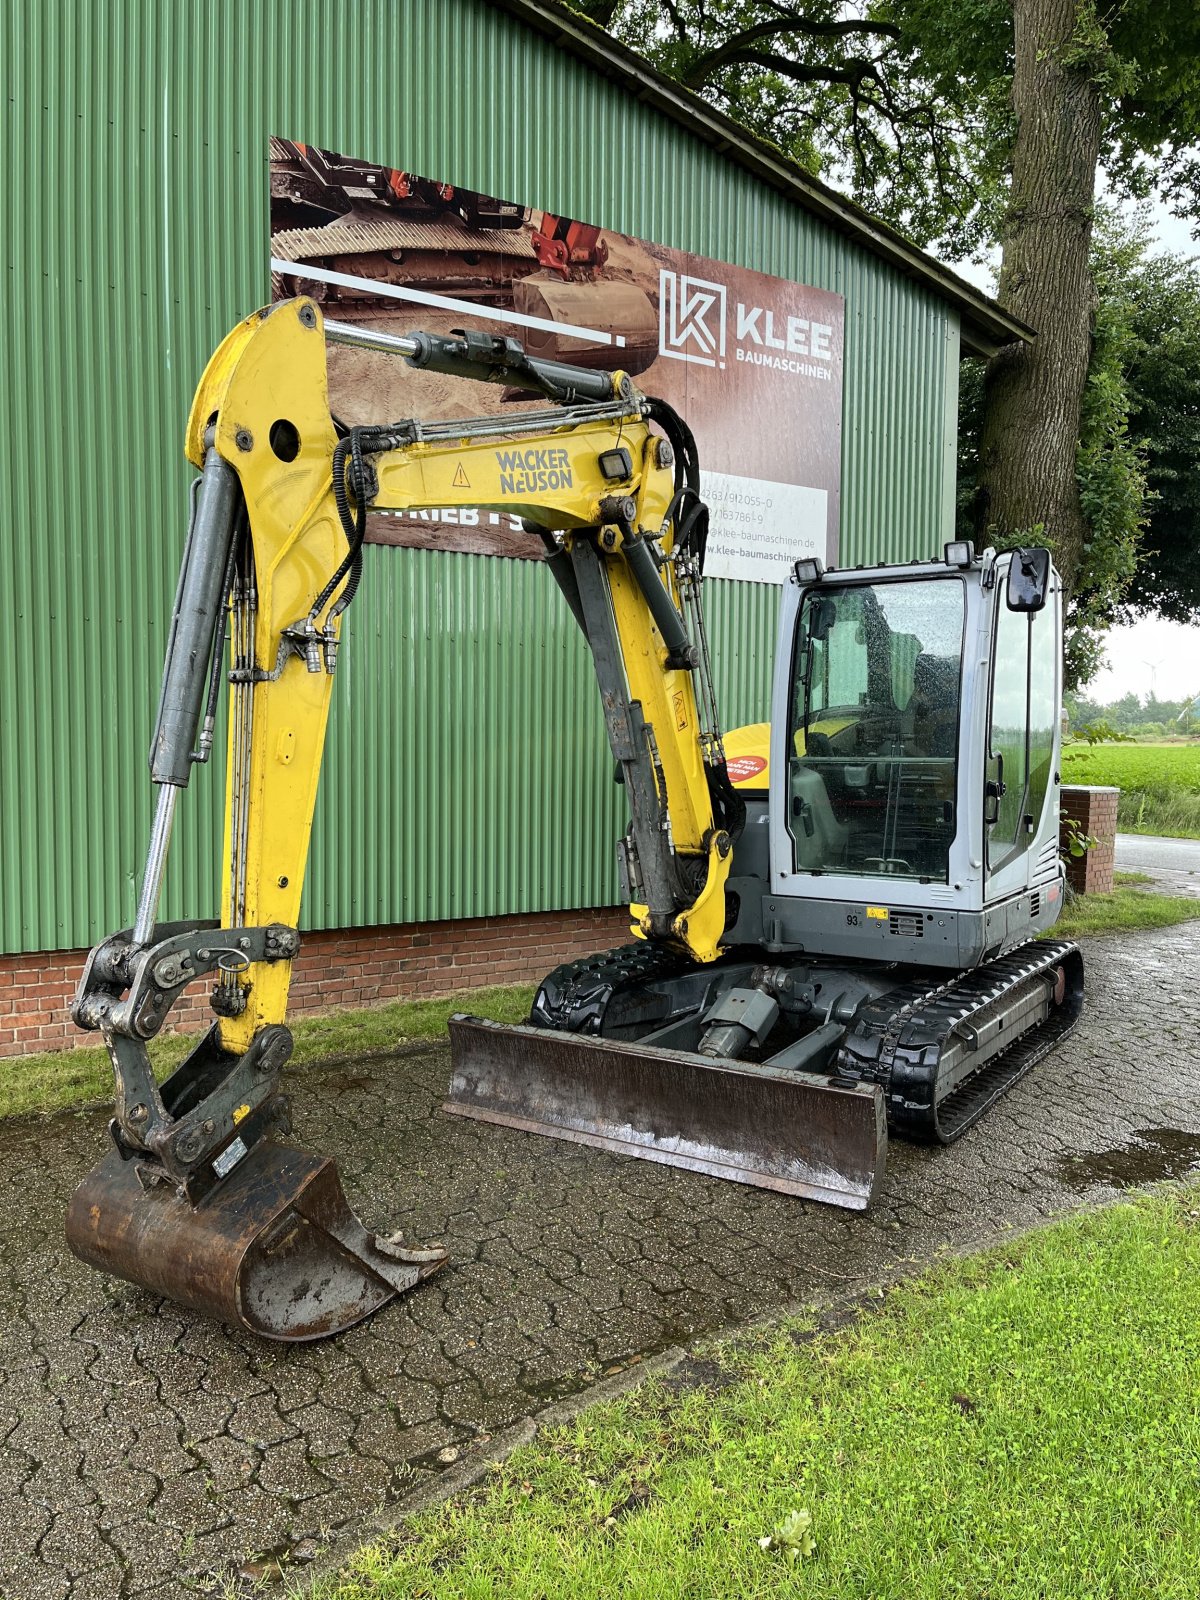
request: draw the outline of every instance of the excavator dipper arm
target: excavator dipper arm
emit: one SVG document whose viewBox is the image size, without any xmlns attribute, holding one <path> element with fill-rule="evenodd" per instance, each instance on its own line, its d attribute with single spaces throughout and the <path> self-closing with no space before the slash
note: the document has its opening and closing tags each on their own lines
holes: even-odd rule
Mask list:
<svg viewBox="0 0 1200 1600">
<path fill-rule="evenodd" d="M 698 598 L 704 529 L 691 436 L 672 411 L 638 394 L 626 376 L 531 360 L 514 341 L 478 334 L 395 337 L 324 326 L 314 304 L 298 299 L 257 313 L 230 332 L 213 356 L 196 393 L 186 433 L 186 455 L 200 471 L 174 612 L 150 764 L 159 797 L 136 922 L 92 951 L 72 1008 L 77 1023 L 104 1035 L 117 1083 L 112 1152 L 78 1189 L 67 1222 L 71 1248 L 93 1264 L 273 1338 L 313 1339 L 351 1324 L 440 1267 L 446 1252 L 370 1235 L 350 1212 L 333 1164 L 274 1142 L 289 1124 L 279 1079 L 292 1047 L 284 1019 L 342 616 L 358 588 L 367 511 L 479 505 L 523 516 L 543 534 L 549 567 L 592 648 L 610 742 L 627 787 L 632 821 L 624 849 L 634 933 L 705 964 L 720 954 L 731 841 L 739 811 L 726 774 Z M 526 389 L 551 401 L 547 408 L 438 425 L 409 421 L 339 432 L 328 410 L 325 334 L 392 350 L 417 365 Z M 212 747 L 225 644 L 230 687 L 223 896 L 220 926 L 156 921 L 176 797 Z M 214 1026 L 160 1087 L 145 1048 L 186 986 L 211 973 Z"/>
</svg>

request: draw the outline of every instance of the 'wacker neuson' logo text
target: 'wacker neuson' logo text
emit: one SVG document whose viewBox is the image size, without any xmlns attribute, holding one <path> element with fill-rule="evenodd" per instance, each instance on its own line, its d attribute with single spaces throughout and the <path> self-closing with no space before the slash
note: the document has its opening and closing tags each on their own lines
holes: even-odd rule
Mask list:
<svg viewBox="0 0 1200 1600">
<path fill-rule="evenodd" d="M 834 359 L 832 325 L 800 316 L 777 314 L 773 309 L 736 302 L 734 318 L 734 358 L 736 362 L 830 381 Z M 659 277 L 660 303 L 660 355 L 705 366 L 724 368 L 726 364 L 727 293 L 724 285 L 662 268 Z"/>
</svg>

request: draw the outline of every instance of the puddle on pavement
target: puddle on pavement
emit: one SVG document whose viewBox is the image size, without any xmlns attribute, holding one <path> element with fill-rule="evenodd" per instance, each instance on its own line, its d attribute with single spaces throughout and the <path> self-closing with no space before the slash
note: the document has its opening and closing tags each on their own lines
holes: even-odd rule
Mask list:
<svg viewBox="0 0 1200 1600">
<path fill-rule="evenodd" d="M 1167 1128 L 1146 1128 L 1137 1130 L 1133 1140 L 1123 1146 L 1099 1152 L 1072 1154 L 1059 1158 L 1059 1177 L 1070 1190 L 1080 1192 L 1097 1185 L 1119 1188 L 1127 1188 L 1170 1179 L 1178 1179 L 1200 1170 L 1200 1135 Z"/>
</svg>

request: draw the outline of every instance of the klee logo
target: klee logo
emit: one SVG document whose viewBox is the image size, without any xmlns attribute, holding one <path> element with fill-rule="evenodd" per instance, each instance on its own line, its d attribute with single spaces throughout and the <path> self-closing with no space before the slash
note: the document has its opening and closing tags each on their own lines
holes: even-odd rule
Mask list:
<svg viewBox="0 0 1200 1600">
<path fill-rule="evenodd" d="M 660 268 L 660 338 L 659 349 L 662 356 L 712 367 L 724 367 L 726 346 L 726 290 L 724 285 Z"/>
</svg>

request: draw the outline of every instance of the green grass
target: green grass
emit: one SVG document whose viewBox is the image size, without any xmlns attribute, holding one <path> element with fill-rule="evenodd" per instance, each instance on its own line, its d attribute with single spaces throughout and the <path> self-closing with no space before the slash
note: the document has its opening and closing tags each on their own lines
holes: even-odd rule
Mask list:
<svg viewBox="0 0 1200 1600">
<path fill-rule="evenodd" d="M 1044 935 L 1048 938 L 1073 938 L 1081 935 L 1160 928 L 1200 918 L 1200 897 L 1161 895 L 1119 881 L 1112 893 L 1080 896 L 1065 905 L 1057 922 Z M 1140 875 L 1121 875 L 1117 878 L 1148 880 Z"/>
<path fill-rule="evenodd" d="M 297 1066 L 344 1056 L 359 1057 L 391 1051 L 409 1042 L 444 1038 L 448 1017 L 455 1011 L 470 1011 L 505 1023 L 526 1021 L 534 991 L 532 986 L 480 988 L 449 996 L 417 1001 L 399 1001 L 366 1010 L 335 1012 L 292 1024 L 296 1043 L 292 1061 Z M 0 1060 L 0 1118 L 56 1111 L 112 1100 L 112 1073 L 107 1051 L 100 1046 Z M 168 1035 L 154 1041 L 150 1050 L 159 1079 L 181 1061 L 195 1041 L 194 1036 Z"/>
<path fill-rule="evenodd" d="M 488 1482 L 362 1550 L 340 1578 L 319 1591 L 327 1600 L 612 1600 L 769 1600 L 1196 1600 L 1200 1524 L 1195 1465 L 1200 1456 L 1200 1196 L 1184 1190 L 1182 1197 L 1141 1199 L 1056 1225 L 981 1257 L 957 1261 L 890 1293 L 849 1331 L 806 1339 L 811 1324 L 792 1322 L 756 1340 L 717 1346 L 712 1387 L 673 1394 L 661 1380 L 596 1408 L 510 1457 Z M 811 1515 L 812 1554 L 762 1547 L 795 1511 Z"/>
<path fill-rule="evenodd" d="M 1114 785 L 1122 790 L 1118 806 L 1118 826 L 1122 831 L 1180 837 L 1200 838 L 1200 741 L 1185 743 L 1159 744 L 1125 743 L 1066 746 L 1062 754 L 1063 784 Z"/>
</svg>

